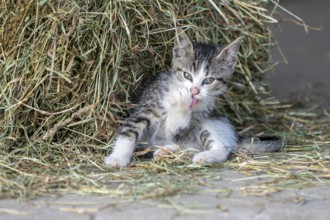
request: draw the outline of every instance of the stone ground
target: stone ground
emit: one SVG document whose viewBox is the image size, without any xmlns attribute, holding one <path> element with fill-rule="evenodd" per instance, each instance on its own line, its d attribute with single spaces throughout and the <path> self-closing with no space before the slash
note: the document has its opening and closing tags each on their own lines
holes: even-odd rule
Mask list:
<svg viewBox="0 0 330 220">
<path fill-rule="evenodd" d="M 330 185 L 321 186 L 277 192 L 267 192 L 267 189 L 255 188 L 260 184 L 275 177 L 260 176 L 248 177 L 231 170 L 219 170 L 220 179 L 211 181 L 208 186 L 201 187 L 199 191 L 191 195 L 179 195 L 158 199 L 149 199 L 137 201 L 124 201 L 102 196 L 90 196 L 68 195 L 61 197 L 47 197 L 23 202 L 11 199 L 0 200 L 0 219 L 49 219 L 76 219 L 83 220 L 121 219 L 125 220 L 134 219 L 173 219 L 177 220 L 192 219 L 313 219 L 330 219 Z M 330 77 L 328 76 L 330 67 L 330 13 L 330 1 L 322 0 L 290 0 L 283 1 L 282 5 L 304 19 L 309 24 L 317 27 L 322 26 L 322 31 L 310 31 L 307 35 L 303 29 L 286 20 L 275 36 L 286 56 L 289 64 L 280 64 L 277 68 L 277 75 L 270 77 L 271 85 L 274 94 L 280 99 L 297 98 L 306 103 L 315 102 L 319 103 L 320 108 L 330 109 Z M 318 96 L 324 96 L 323 102 Z"/>
<path fill-rule="evenodd" d="M 67 195 L 63 197 L 51 197 L 41 198 L 26 202 L 18 202 L 14 200 L 0 200 L 0 207 L 1 219 L 15 220 L 20 219 L 37 220 L 41 219 L 54 220 L 61 219 L 98 220 L 113 219 L 128 220 L 132 219 L 137 220 L 166 220 L 170 219 L 175 220 L 212 219 L 216 220 L 221 219 L 251 219 L 262 220 L 267 219 L 271 220 L 286 219 L 297 219 L 302 220 L 306 219 L 322 220 L 329 219 L 330 195 L 330 186 L 322 186 L 278 192 L 267 192 L 267 189 L 258 188 L 257 186 L 271 178 L 265 176 L 247 177 L 234 171 L 219 171 L 221 179 L 210 182 L 208 186 L 201 187 L 199 191 L 195 194 L 190 195 L 184 194 L 158 199 L 148 199 L 136 201 L 124 201 L 102 196 L 91 196 L 85 197 L 77 195 Z M 260 194 L 256 196 L 256 191 Z"/>
</svg>

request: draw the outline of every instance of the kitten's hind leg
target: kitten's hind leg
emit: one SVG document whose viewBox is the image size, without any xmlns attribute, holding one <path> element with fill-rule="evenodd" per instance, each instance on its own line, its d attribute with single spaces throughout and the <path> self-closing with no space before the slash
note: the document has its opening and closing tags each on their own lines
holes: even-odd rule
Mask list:
<svg viewBox="0 0 330 220">
<path fill-rule="evenodd" d="M 236 151 L 237 147 L 237 137 L 236 132 L 233 126 L 229 123 L 227 119 L 208 119 L 202 124 L 202 128 L 199 131 L 198 135 L 200 143 L 205 150 L 197 154 L 193 158 L 193 163 L 204 164 L 219 163 L 224 162 L 228 159 L 230 152 Z"/>
<path fill-rule="evenodd" d="M 155 146 L 158 148 L 154 153 L 154 159 L 158 159 L 170 154 L 173 153 L 179 149 L 179 146 L 175 144 L 170 144 L 166 145 L 160 146 Z"/>
<path fill-rule="evenodd" d="M 194 156 L 192 162 L 198 164 L 206 164 L 221 163 L 227 161 L 230 151 L 223 146 L 224 147 L 214 147 L 209 150 L 203 151 L 195 155 Z"/>
</svg>

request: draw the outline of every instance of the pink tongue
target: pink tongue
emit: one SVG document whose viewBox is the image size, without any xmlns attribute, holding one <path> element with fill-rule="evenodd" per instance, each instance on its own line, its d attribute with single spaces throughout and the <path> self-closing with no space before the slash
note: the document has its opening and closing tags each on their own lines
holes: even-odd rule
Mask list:
<svg viewBox="0 0 330 220">
<path fill-rule="evenodd" d="M 191 109 L 197 104 L 198 100 L 196 98 L 192 97 L 192 101 L 190 105 L 190 109 Z"/>
</svg>

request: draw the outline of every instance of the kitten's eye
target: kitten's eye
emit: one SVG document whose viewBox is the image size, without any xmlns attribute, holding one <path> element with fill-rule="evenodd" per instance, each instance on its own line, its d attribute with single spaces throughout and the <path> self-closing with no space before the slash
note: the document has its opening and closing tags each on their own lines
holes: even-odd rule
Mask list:
<svg viewBox="0 0 330 220">
<path fill-rule="evenodd" d="M 186 72 L 183 72 L 183 76 L 187 79 L 191 81 L 192 81 L 192 77 L 190 73 Z"/>
<path fill-rule="evenodd" d="M 204 79 L 202 83 L 203 84 L 209 84 L 213 83 L 215 79 L 213 77 L 209 77 L 205 79 Z"/>
</svg>

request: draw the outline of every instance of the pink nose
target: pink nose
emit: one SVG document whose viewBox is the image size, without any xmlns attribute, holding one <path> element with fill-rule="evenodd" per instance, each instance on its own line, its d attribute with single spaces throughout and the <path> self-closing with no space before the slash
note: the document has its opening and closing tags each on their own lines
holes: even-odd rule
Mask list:
<svg viewBox="0 0 330 220">
<path fill-rule="evenodd" d="M 190 88 L 190 90 L 192 95 L 196 95 L 200 93 L 199 89 L 195 87 L 194 87 Z"/>
</svg>

